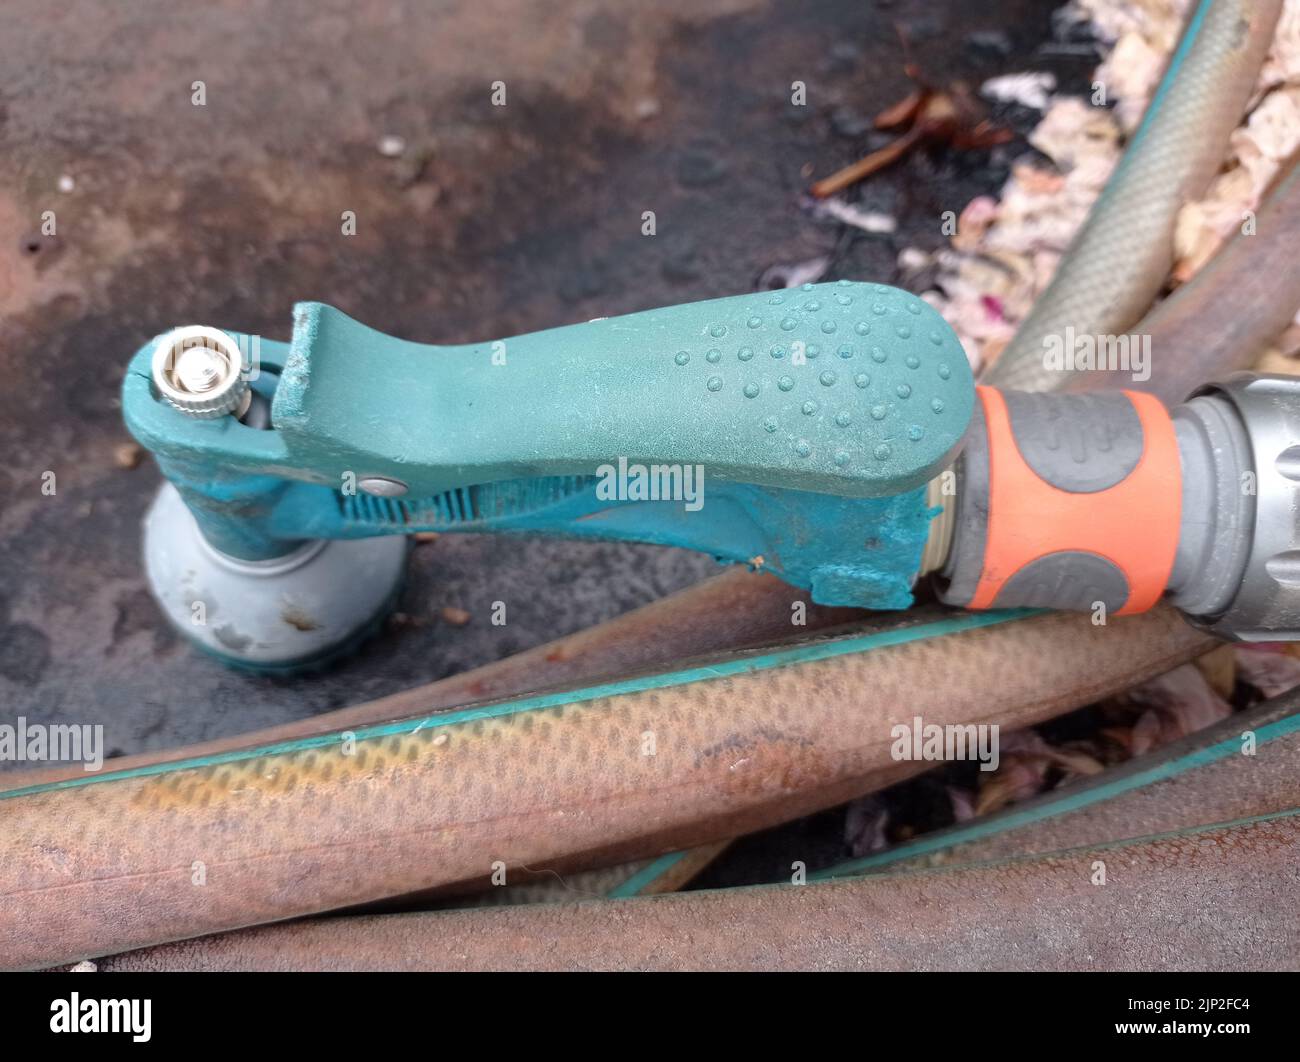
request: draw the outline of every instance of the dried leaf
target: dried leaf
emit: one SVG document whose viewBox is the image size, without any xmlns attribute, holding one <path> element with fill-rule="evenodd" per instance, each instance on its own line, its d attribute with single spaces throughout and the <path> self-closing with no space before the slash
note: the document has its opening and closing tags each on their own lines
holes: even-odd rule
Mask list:
<svg viewBox="0 0 1300 1062">
<path fill-rule="evenodd" d="M 1132 754 L 1136 756 L 1206 727 L 1230 714 L 1232 710 L 1226 700 L 1212 689 L 1202 672 L 1191 664 L 1186 664 L 1135 688 L 1125 697 L 1128 702 L 1147 709 L 1138 720 L 1130 744 Z"/>
<path fill-rule="evenodd" d="M 991 196 L 977 196 L 968 203 L 958 218 L 957 231 L 952 238 L 952 246 L 961 251 L 973 251 L 979 244 L 988 228 L 998 216 L 998 204 Z"/>
<path fill-rule="evenodd" d="M 1300 660 L 1286 651 L 1284 647 L 1267 647 L 1260 645 L 1240 646 L 1234 646 L 1236 661 L 1243 679 L 1258 689 L 1267 697 L 1274 697 L 1291 689 L 1300 684 Z"/>
<path fill-rule="evenodd" d="M 919 87 L 913 89 L 908 95 L 878 113 L 873 122 L 875 128 L 884 131 L 896 129 L 908 124 L 915 118 L 928 95 L 928 91 Z"/>
<path fill-rule="evenodd" d="M 886 831 L 890 815 L 887 808 L 879 798 L 873 795 L 858 799 L 848 805 L 845 821 L 845 838 L 852 854 L 856 858 L 880 851 L 889 846 Z"/>
<path fill-rule="evenodd" d="M 950 803 L 955 823 L 961 823 L 971 820 L 976 816 L 975 805 L 975 794 L 964 788 L 950 785 L 945 787 Z"/>
<path fill-rule="evenodd" d="M 813 283 L 820 279 L 826 272 L 830 264 L 830 257 L 825 254 L 799 262 L 793 263 L 778 263 L 767 268 L 759 278 L 759 287 L 763 289 L 788 288 L 798 287 L 805 283 Z"/>
<path fill-rule="evenodd" d="M 1056 76 L 1049 72 L 1026 72 L 999 76 L 985 81 L 981 87 L 981 94 L 1001 102 L 1014 102 L 1033 109 L 1044 110 L 1048 105 L 1056 84 Z"/>
<path fill-rule="evenodd" d="M 876 211 L 869 211 L 838 198 L 833 197 L 816 204 L 814 212 L 820 215 L 829 216 L 843 223 L 872 234 L 886 234 L 894 232 L 897 227 L 897 220 L 891 215 Z"/>
<path fill-rule="evenodd" d="M 1226 643 L 1195 659 L 1192 663 L 1202 674 L 1213 691 L 1225 700 L 1231 696 L 1235 687 L 1236 675 L 1236 666 L 1234 646 Z"/>
<path fill-rule="evenodd" d="M 1148 710 L 1142 714 L 1130 732 L 1129 741 L 1129 750 L 1132 757 L 1140 756 L 1165 743 L 1164 736 L 1164 728 L 1158 713 L 1154 710 Z"/>
<path fill-rule="evenodd" d="M 999 769 L 994 774 L 983 776 L 975 806 L 975 815 L 987 815 L 1009 804 L 1036 794 L 1041 791 L 1048 764 L 1045 758 L 1037 756 L 1003 756 Z"/>
</svg>

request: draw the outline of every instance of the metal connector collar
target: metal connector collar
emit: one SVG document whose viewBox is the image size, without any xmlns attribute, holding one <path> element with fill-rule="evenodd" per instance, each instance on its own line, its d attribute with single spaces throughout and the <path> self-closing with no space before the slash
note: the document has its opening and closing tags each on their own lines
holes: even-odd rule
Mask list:
<svg viewBox="0 0 1300 1062">
<path fill-rule="evenodd" d="M 1240 373 L 1197 393 L 1226 401 L 1237 414 L 1249 444 L 1249 453 L 1236 488 L 1244 494 L 1254 496 L 1254 519 L 1245 530 L 1250 541 L 1240 585 L 1224 610 L 1219 615 L 1195 617 L 1208 629 L 1222 637 L 1246 641 L 1274 640 L 1300 637 L 1300 377 Z"/>
</svg>

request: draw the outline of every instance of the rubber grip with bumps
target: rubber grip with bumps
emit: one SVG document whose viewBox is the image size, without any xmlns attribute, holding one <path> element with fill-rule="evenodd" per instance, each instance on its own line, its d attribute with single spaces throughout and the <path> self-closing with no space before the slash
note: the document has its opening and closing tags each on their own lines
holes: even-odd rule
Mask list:
<svg viewBox="0 0 1300 1062">
<path fill-rule="evenodd" d="M 974 385 L 967 360 L 952 330 L 934 309 L 913 294 L 883 285 L 843 281 L 666 307 L 490 342 L 433 348 L 384 335 L 327 306 L 310 302 L 297 307 L 292 346 L 274 398 L 272 421 L 285 440 L 292 463 L 332 479 L 344 468 L 401 479 L 414 495 L 429 495 L 460 486 L 522 477 L 588 474 L 611 459 L 703 466 L 706 475 L 730 481 L 856 497 L 889 496 L 920 487 L 952 459 L 965 433 L 974 403 Z"/>
<path fill-rule="evenodd" d="M 945 600 L 977 609 L 1028 606 L 1089 610 L 1102 602 L 1109 613 L 1128 614 L 1150 609 L 1164 592 L 1172 570 L 1179 539 L 1182 503 L 1180 454 L 1172 422 L 1162 403 L 1152 396 L 1127 391 L 1093 395 L 1006 393 L 981 385 L 975 435 L 963 457 L 964 475 L 958 503 L 958 535 L 947 566 Z"/>
</svg>

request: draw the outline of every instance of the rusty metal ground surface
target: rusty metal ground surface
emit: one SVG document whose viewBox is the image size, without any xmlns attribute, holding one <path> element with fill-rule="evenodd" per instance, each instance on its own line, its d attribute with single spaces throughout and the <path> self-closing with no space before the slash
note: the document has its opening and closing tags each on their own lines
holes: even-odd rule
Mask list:
<svg viewBox="0 0 1300 1062">
<path fill-rule="evenodd" d="M 480 339 L 752 289 L 769 266 L 832 254 L 831 276 L 892 280 L 901 246 L 938 247 L 940 214 L 1000 185 L 1024 141 L 975 155 L 919 155 L 858 191 L 862 205 L 898 216 L 898 234 L 876 238 L 811 218 L 798 204 L 811 166 L 821 176 L 878 145 L 868 117 L 908 89 L 893 23 L 904 25 L 920 62 L 936 81 L 1063 65 L 1081 77 L 1090 60 L 1050 58 L 1052 0 L 1014 0 L 986 8 L 927 0 L 735 0 L 655 2 L 487 0 L 395 3 L 138 0 L 114 5 L 8 0 L 0 34 L 0 715 L 39 721 L 104 723 L 109 753 L 146 750 L 243 731 L 404 689 L 600 621 L 699 578 L 715 567 L 709 558 L 651 548 L 488 537 L 445 538 L 417 549 L 401 608 L 412 622 L 388 630 L 341 668 L 291 681 L 236 674 L 189 649 L 166 627 L 141 578 L 140 519 L 160 477 L 149 461 L 125 469 L 116 449 L 128 442 L 116 396 L 127 358 L 146 338 L 177 324 L 202 322 L 284 339 L 295 300 L 322 299 L 385 331 L 431 343 Z M 376 150 L 385 134 L 406 140 L 400 159 Z M 508 602 L 507 626 L 486 622 L 492 601 Z M 463 627 L 439 618 L 443 605 L 470 612 Z M 807 82 L 808 106 L 790 105 L 792 81 Z M 656 211 L 658 235 L 641 236 L 642 211 Z M 491 82 L 506 82 L 507 106 L 491 106 Z M 356 211 L 356 237 L 340 234 L 343 210 Z M 42 212 L 55 211 L 57 234 L 41 234 Z M 191 102 L 196 80 L 205 82 L 206 105 Z M 53 497 L 40 490 L 47 471 L 57 475 Z"/>
</svg>

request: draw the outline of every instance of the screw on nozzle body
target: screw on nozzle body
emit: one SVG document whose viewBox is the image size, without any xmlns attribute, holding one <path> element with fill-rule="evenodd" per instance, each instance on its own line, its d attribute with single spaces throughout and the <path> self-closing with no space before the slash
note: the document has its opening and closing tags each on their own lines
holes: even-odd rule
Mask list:
<svg viewBox="0 0 1300 1062">
<path fill-rule="evenodd" d="M 242 372 L 242 355 L 237 343 L 225 332 L 205 326 L 185 326 L 159 338 L 152 360 L 152 376 L 155 386 L 168 403 L 185 414 L 200 419 L 212 419 L 231 413 L 241 417 L 247 410 L 252 397 L 248 382 Z"/>
</svg>

